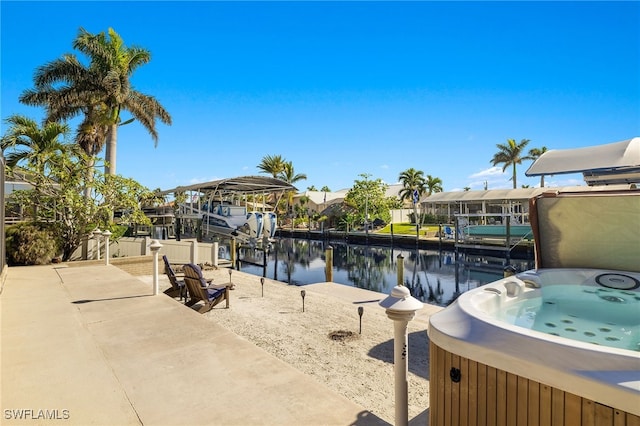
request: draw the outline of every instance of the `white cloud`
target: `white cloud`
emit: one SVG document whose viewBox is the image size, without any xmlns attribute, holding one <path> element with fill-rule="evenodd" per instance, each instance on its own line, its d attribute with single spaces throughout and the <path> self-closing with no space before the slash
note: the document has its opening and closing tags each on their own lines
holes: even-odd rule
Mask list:
<svg viewBox="0 0 640 426">
<path fill-rule="evenodd" d="M 191 178 L 189 181 L 189 185 L 191 185 L 205 182 L 209 182 L 222 179 L 223 178 L 218 177 L 200 178 L 202 177 L 198 178 Z"/>
<path fill-rule="evenodd" d="M 470 175 L 469 178 L 474 179 L 489 177 L 501 176 L 505 174 L 500 167 L 495 166 L 481 171 L 477 173 Z"/>
</svg>

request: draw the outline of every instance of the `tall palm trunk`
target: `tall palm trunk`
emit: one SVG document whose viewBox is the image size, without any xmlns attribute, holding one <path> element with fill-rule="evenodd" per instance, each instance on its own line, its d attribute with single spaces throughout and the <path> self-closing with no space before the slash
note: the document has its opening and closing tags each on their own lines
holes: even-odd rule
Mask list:
<svg viewBox="0 0 640 426">
<path fill-rule="evenodd" d="M 89 200 L 91 196 L 91 184 L 94 180 L 95 160 L 95 156 L 91 156 L 86 170 L 86 180 L 84 193 L 84 197 Z"/>
<path fill-rule="evenodd" d="M 107 135 L 105 153 L 106 164 L 105 165 L 105 174 L 110 175 L 116 175 L 116 157 L 117 135 L 117 129 L 118 125 L 115 123 L 111 124 Z"/>
</svg>

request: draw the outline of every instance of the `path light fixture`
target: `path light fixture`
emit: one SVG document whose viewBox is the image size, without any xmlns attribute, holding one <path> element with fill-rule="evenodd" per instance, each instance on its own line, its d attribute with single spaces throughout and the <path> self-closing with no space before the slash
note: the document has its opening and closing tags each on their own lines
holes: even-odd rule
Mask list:
<svg viewBox="0 0 640 426">
<path fill-rule="evenodd" d="M 305 300 L 306 292 L 305 290 L 301 290 L 302 304 L 302 312 L 305 312 Z"/>
<path fill-rule="evenodd" d="M 102 235 L 102 231 L 97 227 L 92 231 L 93 237 L 96 241 L 97 253 L 97 260 L 100 260 L 100 236 Z"/>
<path fill-rule="evenodd" d="M 364 307 L 360 306 L 359 308 L 358 306 L 358 313 L 360 322 L 359 323 L 359 334 L 363 333 L 362 332 L 362 318 L 364 310 Z"/>
<path fill-rule="evenodd" d="M 260 278 L 261 288 L 261 296 L 264 297 L 264 281 L 265 281 L 264 277 L 262 277 Z"/>
<path fill-rule="evenodd" d="M 159 290 L 158 267 L 158 253 L 162 246 L 158 240 L 154 239 L 149 246 L 152 252 L 153 256 L 153 294 L 154 296 L 159 294 Z"/>
<path fill-rule="evenodd" d="M 389 318 L 394 321 L 394 361 L 395 383 L 395 425 L 408 425 L 408 386 L 407 379 L 408 367 L 407 326 L 409 321 L 415 316 L 415 312 L 423 307 L 423 303 L 412 297 L 408 288 L 404 286 L 396 286 L 392 290 L 390 295 L 379 303 L 380 306 L 386 309 L 386 313 Z"/>
<path fill-rule="evenodd" d="M 104 237 L 105 243 L 105 265 L 109 265 L 109 244 L 110 236 L 113 234 L 108 230 L 106 230 L 102 232 L 102 236 Z"/>
</svg>

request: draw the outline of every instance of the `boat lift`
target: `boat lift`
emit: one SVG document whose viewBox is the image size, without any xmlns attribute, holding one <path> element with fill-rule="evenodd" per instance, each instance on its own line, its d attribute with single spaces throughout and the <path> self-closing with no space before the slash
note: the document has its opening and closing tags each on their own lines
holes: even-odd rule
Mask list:
<svg viewBox="0 0 640 426">
<path fill-rule="evenodd" d="M 251 230 L 244 226 L 220 226 L 208 217 L 214 216 L 210 207 L 214 204 L 225 207 L 224 212 L 241 211 L 246 216 L 245 221 L 250 219 L 250 215 L 255 215 L 271 217 L 275 224 L 274 213 L 267 210 L 267 202 L 277 205 L 284 194 L 293 191 L 298 191 L 296 187 L 280 179 L 262 176 L 242 176 L 183 186 L 155 193 L 159 196 L 173 195 L 174 199 L 175 234 L 177 239 L 186 238 L 196 238 L 200 241 L 214 241 L 222 237 L 233 238 L 244 244 L 257 245 L 264 239 L 268 239 L 269 235 L 262 235 L 261 227 Z M 251 204 L 252 210 L 248 209 Z"/>
</svg>

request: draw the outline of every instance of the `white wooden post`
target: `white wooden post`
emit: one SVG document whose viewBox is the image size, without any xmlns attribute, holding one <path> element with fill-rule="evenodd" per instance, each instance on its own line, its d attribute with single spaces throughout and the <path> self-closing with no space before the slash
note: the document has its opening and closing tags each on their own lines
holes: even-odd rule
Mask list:
<svg viewBox="0 0 640 426">
<path fill-rule="evenodd" d="M 96 242 L 97 252 L 97 260 L 100 260 L 100 237 L 101 239 L 102 231 L 98 228 L 97 228 L 92 232 Z"/>
<path fill-rule="evenodd" d="M 196 264 L 198 264 L 199 257 L 198 248 L 198 241 L 196 240 L 192 240 L 194 241 L 191 241 L 192 246 L 191 247 L 191 263 Z"/>
<path fill-rule="evenodd" d="M 104 230 L 106 231 L 102 232 L 102 236 L 104 237 L 105 243 L 105 265 L 109 265 L 109 240 L 112 233 L 108 230 Z"/>
<path fill-rule="evenodd" d="M 158 265 L 158 253 L 162 245 L 159 241 L 154 239 L 150 245 L 151 250 L 153 255 L 153 295 L 159 295 L 159 288 Z"/>
<path fill-rule="evenodd" d="M 213 242 L 213 246 L 212 261 L 213 266 L 217 268 L 219 263 L 218 259 L 219 249 L 219 243 L 217 242 Z"/>
</svg>

